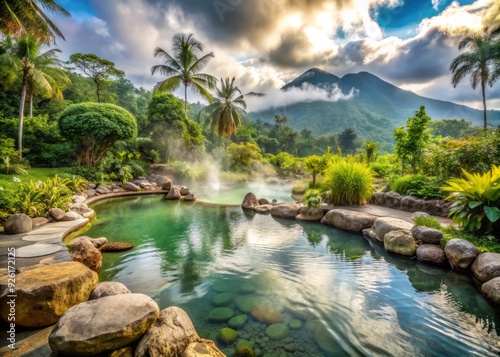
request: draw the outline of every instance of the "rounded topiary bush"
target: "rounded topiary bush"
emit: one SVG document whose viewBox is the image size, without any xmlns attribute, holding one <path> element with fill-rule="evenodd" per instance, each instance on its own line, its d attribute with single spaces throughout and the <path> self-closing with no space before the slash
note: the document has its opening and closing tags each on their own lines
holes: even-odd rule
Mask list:
<svg viewBox="0 0 500 357">
<path fill-rule="evenodd" d="M 371 169 L 365 164 L 346 160 L 342 160 L 333 164 L 326 170 L 324 184 L 326 190 L 326 201 L 331 204 L 336 205 L 357 205 L 366 204 L 373 192 L 373 188 L 374 178 Z"/>
<path fill-rule="evenodd" d="M 62 135 L 68 139 L 78 144 L 78 160 L 80 164 L 91 167 L 95 167 L 104 156 L 109 148 L 113 146 L 116 141 L 134 138 L 138 132 L 136 119 L 126 110 L 118 106 L 112 104 L 96 103 L 78 103 L 70 106 L 64 110 L 59 118 L 58 124 Z"/>
</svg>

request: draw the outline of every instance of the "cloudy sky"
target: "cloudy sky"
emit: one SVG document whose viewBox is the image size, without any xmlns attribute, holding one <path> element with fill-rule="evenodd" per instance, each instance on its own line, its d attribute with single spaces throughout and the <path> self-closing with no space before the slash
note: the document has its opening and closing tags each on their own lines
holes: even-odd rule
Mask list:
<svg viewBox="0 0 500 357">
<path fill-rule="evenodd" d="M 450 83 L 449 63 L 460 53 L 456 47 L 461 37 L 486 27 L 500 24 L 500 0 L 230 0 L 56 0 L 73 15 L 69 18 L 52 17 L 65 35 L 66 41 L 58 40 L 57 47 L 63 50 L 62 58 L 66 59 L 74 52 L 93 53 L 113 61 L 135 85 L 150 89 L 162 77 L 150 74 L 150 67 L 161 62 L 153 56 L 154 47 L 160 47 L 169 52 L 173 35 L 179 33 L 191 33 L 216 55 L 204 71 L 219 77 L 236 76 L 238 85 L 242 91 L 270 92 L 282 86 L 311 67 L 317 67 L 338 75 L 368 71 L 393 84 L 428 97 L 462 103 L 481 109 L 480 89 L 473 91 L 466 80 L 454 90 Z M 500 109 L 500 81 L 495 86 L 487 89 L 488 107 Z"/>
</svg>

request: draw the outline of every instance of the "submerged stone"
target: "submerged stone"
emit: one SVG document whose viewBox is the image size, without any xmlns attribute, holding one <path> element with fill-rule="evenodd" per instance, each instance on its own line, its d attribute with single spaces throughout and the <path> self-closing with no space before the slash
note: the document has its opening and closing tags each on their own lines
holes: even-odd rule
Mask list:
<svg viewBox="0 0 500 357">
<path fill-rule="evenodd" d="M 267 324 L 272 324 L 276 323 L 283 322 L 283 316 L 279 308 L 268 306 L 255 306 L 251 312 L 253 317 L 257 320 Z"/>
<path fill-rule="evenodd" d="M 219 333 L 217 337 L 219 341 L 220 341 L 228 345 L 233 343 L 238 337 L 238 332 L 237 332 L 231 328 L 223 328 Z"/>
<path fill-rule="evenodd" d="M 213 305 L 218 306 L 227 306 L 232 301 L 233 297 L 234 296 L 230 293 L 225 292 L 227 293 L 222 293 L 215 296 L 214 297 L 212 300 Z"/>
<path fill-rule="evenodd" d="M 213 309 L 209 312 L 208 316 L 208 320 L 211 322 L 225 322 L 229 320 L 234 314 L 234 312 L 231 308 L 225 307 L 220 307 Z"/>
<path fill-rule="evenodd" d="M 255 341 L 251 341 L 246 339 L 240 338 L 242 339 L 239 339 L 236 345 L 236 350 L 237 354 L 243 347 L 249 347 L 253 349 L 255 345 Z"/>
<path fill-rule="evenodd" d="M 248 320 L 248 316 L 244 314 L 243 314 L 231 318 L 228 322 L 229 327 L 236 329 L 240 328 L 244 325 L 245 325 Z"/>
<path fill-rule="evenodd" d="M 220 293 L 227 291 L 229 289 L 229 285 L 224 281 L 216 281 L 211 287 L 215 292 Z"/>
<path fill-rule="evenodd" d="M 241 311 L 246 314 L 250 313 L 255 305 L 256 302 L 254 297 L 250 296 L 238 296 L 235 300 L 236 307 Z"/>
<path fill-rule="evenodd" d="M 273 324 L 266 328 L 265 332 L 268 337 L 275 340 L 280 340 L 285 338 L 289 336 L 289 329 L 285 324 L 281 323 L 275 323 L 277 324 Z"/>
<path fill-rule="evenodd" d="M 302 322 L 300 320 L 296 319 L 292 319 L 289 323 L 289 326 L 291 329 L 298 330 L 302 328 Z"/>
<path fill-rule="evenodd" d="M 239 287 L 239 292 L 243 294 L 251 294 L 255 293 L 257 289 L 255 285 L 249 282 L 243 282 Z"/>
</svg>

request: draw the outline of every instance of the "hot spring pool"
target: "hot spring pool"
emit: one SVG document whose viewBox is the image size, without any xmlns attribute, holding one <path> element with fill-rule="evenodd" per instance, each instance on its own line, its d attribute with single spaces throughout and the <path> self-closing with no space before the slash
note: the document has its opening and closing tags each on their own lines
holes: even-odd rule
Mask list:
<svg viewBox="0 0 500 357">
<path fill-rule="evenodd" d="M 210 322 L 208 318 L 215 308 L 213 301 L 233 310 L 234 314 L 248 316 L 247 322 L 237 329 L 240 337 L 252 341 L 263 356 L 492 356 L 499 355 L 500 309 L 486 301 L 476 288 L 469 276 L 422 264 L 416 261 L 388 255 L 381 245 L 369 241 L 360 236 L 315 223 L 300 223 L 247 212 L 238 207 L 228 208 L 162 200 L 160 196 L 142 196 L 107 200 L 92 205 L 99 217 L 85 234 L 93 237 L 105 236 L 111 241 L 125 241 L 135 245 L 134 249 L 121 253 L 105 253 L 100 278 L 104 281 L 120 281 L 132 291 L 152 296 L 162 309 L 173 305 L 181 307 L 189 314 L 198 332 L 215 341 L 217 333 L 228 324 Z M 270 339 L 265 332 L 268 325 L 257 321 L 251 311 L 268 319 L 283 319 L 284 324 L 298 328 L 289 330 L 287 336 L 280 340 Z M 235 344 L 227 346 L 217 342 L 219 347 L 234 350 Z"/>
</svg>

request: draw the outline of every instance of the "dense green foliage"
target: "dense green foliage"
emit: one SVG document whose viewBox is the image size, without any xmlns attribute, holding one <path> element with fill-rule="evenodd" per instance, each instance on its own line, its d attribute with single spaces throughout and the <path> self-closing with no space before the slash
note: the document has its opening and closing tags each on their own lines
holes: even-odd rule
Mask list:
<svg viewBox="0 0 500 357">
<path fill-rule="evenodd" d="M 439 230 L 442 230 L 442 227 L 440 223 L 437 218 L 430 216 L 419 216 L 413 219 L 415 227 L 416 226 L 422 226 L 431 228 Z"/>
<path fill-rule="evenodd" d="M 409 175 L 401 177 L 397 177 L 390 185 L 391 190 L 404 195 L 409 195 L 427 199 L 441 199 L 445 197 L 445 193 L 440 189 L 444 182 L 438 179 L 419 174 L 414 175 Z"/>
<path fill-rule="evenodd" d="M 302 199 L 302 201 L 307 207 L 312 208 L 318 208 L 321 206 L 322 196 L 320 191 L 315 189 L 310 189 L 308 190 L 307 190 Z"/>
<path fill-rule="evenodd" d="M 333 163 L 326 169 L 324 182 L 323 186 L 326 190 L 326 201 L 331 204 L 336 205 L 358 205 L 365 204 L 371 196 L 373 192 L 373 188 L 374 178 L 370 168 L 362 163 L 356 162 L 352 159 L 340 159 Z"/>
<path fill-rule="evenodd" d="M 90 167 L 95 167 L 100 161 L 111 147 L 119 140 L 124 140 L 131 139 L 137 136 L 137 124 L 135 119 L 129 112 L 122 108 L 112 104 L 80 103 L 71 106 L 64 110 L 59 119 L 59 128 L 63 136 L 72 141 L 78 145 L 78 150 L 77 159 L 79 164 Z"/>
<path fill-rule="evenodd" d="M 500 167 L 493 165 L 491 170 L 483 174 L 471 174 L 463 170 L 466 179 L 453 179 L 447 182 L 447 186 L 443 186 L 443 190 L 453 193 L 447 198 L 453 201 L 450 211 L 450 215 L 455 223 L 457 223 L 467 231 L 482 234 L 487 233 L 500 234 Z"/>
<path fill-rule="evenodd" d="M 239 144 L 232 143 L 227 147 L 227 152 L 225 157 L 226 161 L 226 165 L 223 165 L 226 170 L 232 171 L 236 171 L 251 172 L 254 165 L 262 160 L 262 156 L 259 147 L 254 144 L 247 143 Z"/>
<path fill-rule="evenodd" d="M 327 166 L 327 161 L 323 159 L 316 155 L 311 155 L 305 159 L 303 163 L 304 167 L 305 170 L 312 174 L 313 182 L 312 180 L 313 188 L 316 188 L 316 179 L 317 175 L 323 172 L 323 171 Z"/>
</svg>

